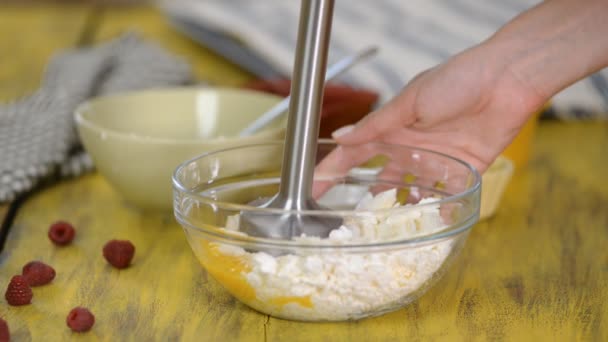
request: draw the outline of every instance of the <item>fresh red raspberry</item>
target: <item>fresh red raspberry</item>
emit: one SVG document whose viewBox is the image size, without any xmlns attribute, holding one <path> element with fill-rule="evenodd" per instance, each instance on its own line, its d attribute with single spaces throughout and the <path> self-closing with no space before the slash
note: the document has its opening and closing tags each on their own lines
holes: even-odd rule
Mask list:
<svg viewBox="0 0 608 342">
<path fill-rule="evenodd" d="M 95 317 L 88 309 L 81 307 L 76 307 L 71 310 L 68 315 L 66 319 L 67 326 L 73 331 L 78 332 L 85 332 L 91 329 L 95 322 Z"/>
<path fill-rule="evenodd" d="M 10 340 L 10 334 L 7 322 L 1 318 L 0 319 L 0 342 L 9 342 Z"/>
<path fill-rule="evenodd" d="M 38 261 L 31 261 L 24 266 L 22 270 L 22 275 L 30 286 L 39 286 L 44 285 L 50 283 L 54 279 L 56 274 L 54 269 L 50 266 L 42 262 Z"/>
<path fill-rule="evenodd" d="M 5 293 L 5 298 L 8 304 L 15 306 L 30 304 L 33 296 L 32 290 L 23 276 L 19 275 L 14 275 L 8 285 L 7 289 Z"/>
<path fill-rule="evenodd" d="M 106 260 L 113 266 L 117 268 L 122 269 L 128 267 L 134 255 L 135 251 L 135 247 L 130 241 L 126 240 L 111 240 L 105 244 L 103 248 L 103 255 Z"/>
<path fill-rule="evenodd" d="M 69 223 L 64 221 L 59 221 L 52 224 L 49 229 L 48 234 L 51 241 L 57 245 L 61 245 L 61 246 L 69 244 L 73 239 L 75 235 L 75 231 L 73 226 Z"/>
</svg>

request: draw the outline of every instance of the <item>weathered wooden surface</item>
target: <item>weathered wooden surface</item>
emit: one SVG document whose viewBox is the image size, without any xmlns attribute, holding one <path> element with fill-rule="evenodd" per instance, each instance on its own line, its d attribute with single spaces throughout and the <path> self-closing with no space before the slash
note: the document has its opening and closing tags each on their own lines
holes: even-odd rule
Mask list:
<svg viewBox="0 0 608 342">
<path fill-rule="evenodd" d="M 269 340 L 306 341 L 315 338 L 334 341 L 377 340 L 395 341 L 438 340 L 576 341 L 606 341 L 608 337 L 608 197 L 608 183 L 603 181 L 608 173 L 608 123 L 557 123 L 543 122 L 536 138 L 532 162 L 527 170 L 516 175 L 508 190 L 496 216 L 475 226 L 460 259 L 442 281 L 416 303 L 398 312 L 354 324 L 308 325 L 270 319 L 267 336 Z"/>
<path fill-rule="evenodd" d="M 236 302 L 201 269 L 188 246 L 183 233 L 170 215 L 145 214 L 127 205 L 98 174 L 60 183 L 30 197 L 20 209 L 0 259 L 0 288 L 3 292 L 9 278 L 31 259 L 43 260 L 56 267 L 57 277 L 51 285 L 34 289 L 33 303 L 25 307 L 10 307 L 0 299 L 0 316 L 8 320 L 16 340 L 66 340 L 72 337 L 110 341 L 135 340 L 229 341 L 234 340 L 271 341 L 319 341 L 474 340 L 539 341 L 569 340 L 608 341 L 608 184 L 604 179 L 608 172 L 608 123 L 562 123 L 542 122 L 536 138 L 532 160 L 528 168 L 518 173 L 510 185 L 496 216 L 475 226 L 461 256 L 446 277 L 417 302 L 399 311 L 380 317 L 353 323 L 320 324 L 291 322 L 267 317 Z M 132 27 L 192 61 L 198 76 L 223 84 L 238 84 L 249 76 L 172 32 L 152 9 L 133 9 L 105 11 L 94 40 L 104 40 Z M 8 20 L 38 25 L 60 21 L 62 27 L 72 25 L 75 32 L 83 16 L 50 8 L 30 12 L 0 10 L 0 31 L 4 35 Z M 131 239 L 137 248 L 133 267 L 118 272 L 106 264 L 101 255 L 102 245 L 111 238 Z M 75 305 L 87 306 L 96 314 L 97 322 L 93 331 L 75 337 L 65 325 L 66 313 Z M 78 234 L 73 246 L 57 249 L 46 238 L 47 225 L 58 219 L 70 220 L 77 226 Z M 49 56 L 55 47 L 74 43 L 78 32 L 72 34 L 31 37 L 27 39 L 54 40 L 44 48 L 25 40 L 21 43 Z M 25 76 L 24 85 L 13 93 L 2 81 L 2 96 L 22 93 L 36 84 Z M 34 71 L 22 66 L 23 72 L 39 76 L 42 57 L 32 56 L 39 64 Z M 0 75 L 18 79 L 8 66 L 0 64 Z M 25 46 L 14 65 L 28 65 Z M 3 35 L 0 46 L 12 46 Z"/>
<path fill-rule="evenodd" d="M 265 317 L 243 307 L 206 276 L 193 257 L 181 229 L 169 214 L 145 214 L 127 206 L 100 176 L 90 175 L 80 179 L 63 183 L 31 198 L 20 210 L 2 255 L 2 267 L 0 271 L 1 287 L 5 288 L 8 279 L 30 260 L 42 260 L 54 266 L 58 275 L 51 285 L 34 289 L 33 304 L 25 307 L 8 307 L 4 302 L 1 307 L 0 316 L 7 317 L 16 337 L 30 337 L 35 341 L 45 338 L 55 341 L 65 340 L 72 334 L 65 325 L 65 317 L 73 306 L 89 307 L 96 316 L 95 328 L 87 336 L 109 341 L 131 339 L 141 341 L 169 341 L 180 337 L 184 340 L 196 341 L 202 336 L 214 340 L 251 336 L 262 341 Z M 137 248 L 132 267 L 119 271 L 108 265 L 102 255 L 102 247 L 109 239 L 130 239 Z M 62 248 L 54 247 L 46 236 L 49 224 L 59 219 L 72 221 L 78 232 L 73 245 Z"/>
<path fill-rule="evenodd" d="M 353 323 L 320 324 L 292 322 L 269 318 L 237 303 L 201 270 L 191 252 L 181 230 L 169 215 L 144 214 L 126 205 L 99 175 L 92 175 L 62 183 L 33 197 L 21 208 L 1 259 L 0 287 L 29 260 L 43 260 L 55 266 L 58 274 L 52 285 L 35 289 L 33 305 L 19 308 L 1 306 L 0 316 L 7 317 L 19 337 L 63 339 L 71 335 L 62 321 L 72 305 L 89 306 L 97 316 L 97 324 L 90 336 L 109 341 L 130 338 L 138 340 L 167 340 L 178 336 L 185 340 L 226 340 L 237 339 L 279 341 L 428 340 L 606 340 L 608 321 L 608 186 L 600 181 L 608 172 L 608 155 L 604 154 L 608 141 L 608 125 L 599 123 L 577 124 L 542 123 L 539 131 L 533 160 L 528 170 L 517 175 L 508 190 L 497 216 L 475 226 L 459 260 L 442 281 L 416 303 L 402 310 L 380 317 Z M 102 243 L 112 238 L 130 238 L 138 248 L 134 266 L 118 272 L 106 265 L 101 255 Z M 45 236 L 48 225 L 57 218 L 71 220 L 79 230 L 74 246 L 63 248 L 53 247 Z"/>
</svg>

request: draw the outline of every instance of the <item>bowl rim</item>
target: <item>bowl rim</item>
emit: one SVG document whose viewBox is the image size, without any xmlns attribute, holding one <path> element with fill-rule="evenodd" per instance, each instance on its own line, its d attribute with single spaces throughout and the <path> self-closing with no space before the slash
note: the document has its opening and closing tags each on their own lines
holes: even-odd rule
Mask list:
<svg viewBox="0 0 608 342">
<path fill-rule="evenodd" d="M 185 227 L 215 238 L 233 245 L 251 246 L 253 243 L 257 246 L 278 249 L 306 248 L 315 249 L 352 249 L 412 245 L 422 244 L 449 238 L 470 229 L 479 219 L 481 202 L 481 176 L 477 169 L 467 162 L 440 152 L 408 145 L 372 142 L 372 144 L 384 146 L 394 146 L 427 153 L 449 159 L 465 167 L 471 174 L 473 178 L 473 184 L 464 191 L 428 202 L 395 208 L 376 210 L 289 210 L 269 208 L 261 208 L 253 206 L 212 200 L 184 187 L 178 179 L 178 173 L 188 165 L 202 158 L 216 154 L 245 147 L 266 146 L 273 144 L 285 144 L 280 139 L 261 143 L 234 146 L 204 153 L 183 162 L 173 171 L 172 180 L 174 192 L 174 214 L 179 223 Z M 341 243 L 337 244 L 329 242 L 313 243 L 308 241 L 304 242 L 296 240 L 281 240 L 243 235 L 233 231 L 217 229 L 207 229 L 194 226 L 176 209 L 175 196 L 177 192 L 183 193 L 200 201 L 236 211 L 257 211 L 276 214 L 297 213 L 301 215 L 346 216 L 361 216 L 380 213 L 402 213 L 426 207 L 450 203 L 469 196 L 475 196 L 477 204 L 471 215 L 432 233 L 409 238 L 361 243 Z M 337 144 L 333 139 L 319 139 L 319 144 Z"/>
<path fill-rule="evenodd" d="M 77 128 L 84 127 L 113 138 L 137 141 L 144 141 L 148 143 L 171 144 L 175 145 L 190 144 L 199 144 L 203 143 L 212 145 L 232 144 L 236 142 L 243 142 L 254 141 L 260 138 L 272 136 L 285 130 L 286 127 L 266 128 L 248 136 L 242 137 L 237 136 L 209 138 L 190 138 L 186 139 L 158 137 L 131 132 L 127 132 L 105 127 L 85 116 L 85 114 L 90 108 L 103 101 L 147 94 L 148 93 L 160 93 L 165 95 L 171 93 L 221 92 L 239 92 L 257 96 L 271 98 L 275 99 L 277 103 L 283 99 L 282 97 L 269 93 L 244 88 L 221 86 L 177 86 L 173 87 L 152 88 L 140 90 L 133 90 L 99 96 L 86 100 L 78 105 L 73 112 L 73 119 Z"/>
</svg>

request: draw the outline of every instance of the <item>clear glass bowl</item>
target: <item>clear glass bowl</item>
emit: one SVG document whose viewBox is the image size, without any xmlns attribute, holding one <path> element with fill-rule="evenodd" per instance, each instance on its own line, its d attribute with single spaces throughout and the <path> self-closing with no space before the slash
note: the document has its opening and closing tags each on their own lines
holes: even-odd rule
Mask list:
<svg viewBox="0 0 608 342">
<path fill-rule="evenodd" d="M 443 154 L 411 147 L 374 143 L 340 148 L 346 162 L 331 170 L 317 171 L 314 178 L 315 189 L 330 188 L 317 200 L 324 210 L 290 212 L 298 215 L 319 218 L 340 218 L 344 226 L 332 232 L 329 238 L 299 237 L 288 240 L 252 237 L 238 231 L 238 216 L 243 213 L 286 214 L 286 210 L 261 208 L 249 204 L 254 201 L 272 196 L 278 192 L 283 142 L 270 142 L 226 149 L 202 155 L 179 166 L 173 176 L 175 216 L 183 227 L 191 248 L 206 271 L 237 299 L 256 310 L 279 318 L 309 321 L 332 321 L 355 320 L 396 310 L 415 300 L 431 287 L 444 273 L 463 246 L 471 226 L 479 219 L 480 199 L 480 174 L 468 164 Z M 317 159 L 321 160 L 337 147 L 333 141 L 323 140 L 318 144 Z"/>
</svg>

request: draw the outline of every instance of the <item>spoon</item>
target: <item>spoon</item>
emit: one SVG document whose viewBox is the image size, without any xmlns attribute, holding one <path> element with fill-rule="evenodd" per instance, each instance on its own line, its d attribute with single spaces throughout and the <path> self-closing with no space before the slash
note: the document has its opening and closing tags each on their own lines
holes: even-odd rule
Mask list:
<svg viewBox="0 0 608 342">
<path fill-rule="evenodd" d="M 246 211 L 241 213 L 238 227 L 241 231 L 251 236 L 280 239 L 289 239 L 304 234 L 308 236 L 327 237 L 332 230 L 339 227 L 341 220 L 337 218 L 308 215 L 301 212 L 322 209 L 312 197 L 312 187 L 320 120 L 320 114 L 324 82 L 323 76 L 326 67 L 334 0 L 301 0 L 301 7 L 291 93 L 291 100 L 289 104 L 289 114 L 284 147 L 282 168 L 278 194 L 258 206 L 262 208 L 281 209 L 265 211 Z"/>
<path fill-rule="evenodd" d="M 370 46 L 354 54 L 344 57 L 337 62 L 331 65 L 327 70 L 325 78 L 325 83 L 340 75 L 358 63 L 367 59 L 377 53 L 378 48 L 374 46 Z M 290 104 L 290 96 L 288 96 L 263 114 L 258 118 L 242 130 L 239 134 L 240 137 L 245 137 L 257 132 L 266 126 L 279 116 L 286 112 Z"/>
</svg>

